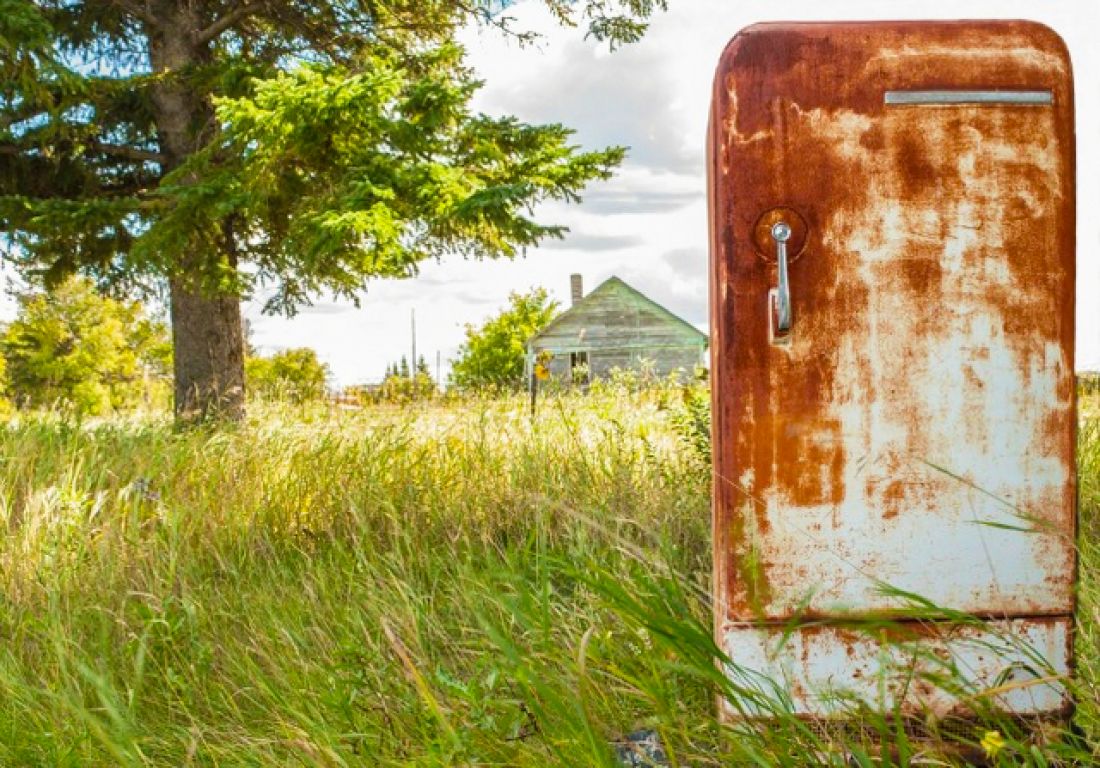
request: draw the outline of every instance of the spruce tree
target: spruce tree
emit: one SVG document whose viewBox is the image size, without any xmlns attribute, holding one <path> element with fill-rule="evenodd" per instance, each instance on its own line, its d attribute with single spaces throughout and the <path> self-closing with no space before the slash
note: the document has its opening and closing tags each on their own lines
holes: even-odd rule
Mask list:
<svg viewBox="0 0 1100 768">
<path fill-rule="evenodd" d="M 624 155 L 620 148 L 583 152 L 570 144 L 570 132 L 559 125 L 534 125 L 472 113 L 468 102 L 478 87 L 453 40 L 457 27 L 476 19 L 512 30 L 502 0 L 38 0 L 0 0 L 0 217 L 12 256 L 25 273 L 55 284 L 74 271 L 92 275 L 102 286 L 167 288 L 172 325 L 176 412 L 181 418 L 243 414 L 245 348 L 239 303 L 263 285 L 275 292 L 266 309 L 289 313 L 324 290 L 354 300 L 370 277 L 414 275 L 421 260 L 452 254 L 478 258 L 508 257 L 562 229 L 533 220 L 531 207 L 545 199 L 575 200 L 587 181 L 606 177 Z M 614 44 L 637 39 L 660 0 L 545 0 L 564 23 L 587 22 L 589 32 Z"/>
</svg>

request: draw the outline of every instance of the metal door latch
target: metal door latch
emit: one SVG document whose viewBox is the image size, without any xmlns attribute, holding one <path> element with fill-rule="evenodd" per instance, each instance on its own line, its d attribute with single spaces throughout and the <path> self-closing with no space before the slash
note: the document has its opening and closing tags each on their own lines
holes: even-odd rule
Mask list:
<svg viewBox="0 0 1100 768">
<path fill-rule="evenodd" d="M 790 333 L 791 323 L 791 306 L 788 267 L 787 243 L 793 231 L 786 221 L 780 220 L 771 227 L 771 236 L 775 242 L 776 252 L 776 260 L 778 267 L 778 283 L 777 288 L 770 291 L 771 299 L 769 309 L 772 315 L 773 338 L 780 338 Z"/>
<path fill-rule="evenodd" d="M 809 230 L 805 218 L 796 210 L 787 206 L 779 206 L 764 211 L 756 220 L 751 233 L 752 243 L 756 251 L 767 265 L 775 264 L 778 271 L 778 285 L 769 289 L 767 305 L 769 342 L 777 344 L 786 344 L 789 340 L 792 324 L 792 306 L 790 294 L 789 269 L 791 264 L 802 256 L 806 248 Z"/>
</svg>

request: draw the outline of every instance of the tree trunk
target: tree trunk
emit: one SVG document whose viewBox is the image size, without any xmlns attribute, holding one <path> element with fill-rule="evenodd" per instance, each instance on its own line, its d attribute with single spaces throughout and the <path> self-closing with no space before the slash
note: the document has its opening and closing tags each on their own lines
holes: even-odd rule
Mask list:
<svg viewBox="0 0 1100 768">
<path fill-rule="evenodd" d="M 244 340 L 239 302 L 236 296 L 209 296 L 191 287 L 179 277 L 170 282 L 171 321 L 174 350 L 174 391 L 175 413 L 179 420 L 192 422 L 211 418 L 237 420 L 244 416 Z"/>
<path fill-rule="evenodd" d="M 174 353 L 174 397 L 176 418 L 191 422 L 210 418 L 238 420 L 244 416 L 244 339 L 238 296 L 234 294 L 212 294 L 204 290 L 196 260 L 205 258 L 225 264 L 237 265 L 229 222 L 223 252 L 203 254 L 185 250 L 180 256 L 180 270 L 170 280 L 170 307 Z M 165 172 L 175 169 L 204 144 L 216 126 L 210 101 L 197 94 L 181 75 L 210 59 L 209 46 L 196 40 L 194 32 L 200 28 L 199 5 L 183 0 L 153 0 L 151 15 L 146 21 L 152 70 L 163 78 L 150 89 L 161 151 L 167 158 L 162 167 Z"/>
</svg>

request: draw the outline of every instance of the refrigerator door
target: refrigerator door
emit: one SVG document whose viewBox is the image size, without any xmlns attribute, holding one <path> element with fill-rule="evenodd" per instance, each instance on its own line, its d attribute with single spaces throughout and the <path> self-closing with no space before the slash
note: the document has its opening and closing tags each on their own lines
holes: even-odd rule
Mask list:
<svg viewBox="0 0 1100 768">
<path fill-rule="evenodd" d="M 736 662 L 739 648 L 764 648 L 767 633 L 792 623 L 937 614 L 935 606 L 985 617 L 1039 622 L 1034 629 L 1065 663 L 1075 584 L 1074 165 L 1072 78 L 1067 51 L 1058 35 L 1034 22 L 783 23 L 755 25 L 734 36 L 721 58 L 715 80 L 709 134 L 716 632 Z M 1051 710 L 1049 697 L 1032 709 Z"/>
</svg>

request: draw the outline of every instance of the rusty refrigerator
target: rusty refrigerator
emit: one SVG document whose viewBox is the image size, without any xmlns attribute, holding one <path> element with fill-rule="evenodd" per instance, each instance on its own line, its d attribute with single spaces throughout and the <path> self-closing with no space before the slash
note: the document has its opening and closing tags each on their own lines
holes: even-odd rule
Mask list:
<svg viewBox="0 0 1100 768">
<path fill-rule="evenodd" d="M 829 715 L 843 710 L 846 695 L 913 714 L 966 714 L 982 699 L 1019 714 L 1060 714 L 1070 706 L 1060 679 L 1071 669 L 1075 578 L 1074 140 L 1071 63 L 1061 38 L 1039 23 L 991 22 L 781 23 L 753 25 L 735 36 L 722 54 L 715 78 L 709 135 L 716 635 L 734 673 L 775 681 L 799 714 Z M 942 663 L 967 681 L 961 689 L 936 684 Z M 726 701 L 729 715 L 753 715 L 753 704 Z"/>
</svg>

